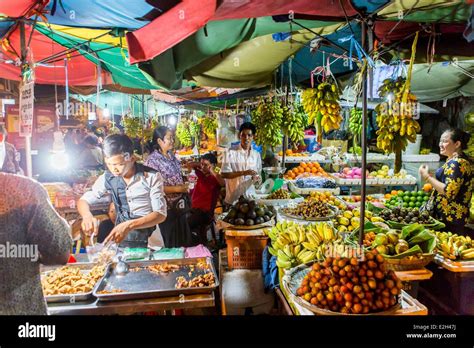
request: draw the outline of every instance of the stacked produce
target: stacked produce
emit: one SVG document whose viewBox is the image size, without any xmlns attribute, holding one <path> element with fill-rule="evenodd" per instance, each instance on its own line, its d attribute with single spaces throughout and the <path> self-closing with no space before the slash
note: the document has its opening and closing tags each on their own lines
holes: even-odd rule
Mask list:
<svg viewBox="0 0 474 348">
<path fill-rule="evenodd" d="M 352 134 L 357 135 L 361 134 L 362 126 L 362 110 L 354 108 L 353 107 L 350 111 L 349 126 L 349 130 L 350 130 Z"/>
<path fill-rule="evenodd" d="M 472 239 L 468 236 L 460 236 L 456 234 L 449 232 L 436 232 L 437 242 L 437 253 L 441 255 L 445 258 L 453 260 L 474 260 L 474 243 Z"/>
<path fill-rule="evenodd" d="M 401 170 L 397 173 L 393 172 L 395 171 L 390 169 L 387 165 L 384 165 L 380 170 L 371 172 L 369 173 L 369 177 L 384 179 L 403 179 L 407 177 L 407 173 L 405 170 Z"/>
<path fill-rule="evenodd" d="M 337 187 L 337 186 L 334 181 L 333 181 L 329 179 L 318 177 L 306 177 L 308 178 L 303 178 L 297 179 L 295 183 L 298 188 L 306 188 L 311 189 L 311 188 L 315 189 L 322 188 L 333 189 Z"/>
<path fill-rule="evenodd" d="M 302 103 L 304 110 L 308 116 L 308 124 L 314 124 L 317 129 L 319 134 L 321 134 L 320 130 L 323 129 L 326 133 L 334 130 L 339 129 L 342 121 L 341 110 L 339 103 L 340 93 L 338 88 L 335 83 L 332 84 L 328 82 L 323 82 L 316 87 L 304 90 L 302 94 Z"/>
<path fill-rule="evenodd" d="M 360 203 L 361 201 L 361 196 L 359 195 L 352 195 L 350 196 L 341 196 L 341 197 L 345 202 L 350 203 Z M 366 198 L 366 202 L 379 203 L 381 203 L 386 202 L 383 199 L 376 196 L 371 195 L 367 195 Z"/>
<path fill-rule="evenodd" d="M 378 229 L 374 241 L 372 245 L 378 252 L 386 257 L 400 258 L 411 257 L 421 257 L 420 255 L 424 253 L 432 253 L 436 244 L 436 238 L 434 233 L 419 224 L 414 224 L 404 227 L 400 232 L 396 230 L 382 230 Z"/>
<path fill-rule="evenodd" d="M 356 229 L 360 227 L 360 208 L 356 208 L 352 210 L 347 210 L 339 214 L 336 218 L 334 224 L 339 233 L 351 232 Z M 365 209 L 365 221 L 378 222 L 383 222 L 383 219 L 374 215 L 371 211 Z"/>
<path fill-rule="evenodd" d="M 262 224 L 270 220 L 274 215 L 273 211 L 263 204 L 257 205 L 254 200 L 248 200 L 242 196 L 241 196 L 236 204 L 233 205 L 230 209 L 223 221 L 236 226 L 250 226 Z"/>
<path fill-rule="evenodd" d="M 377 113 L 376 121 L 379 129 L 377 131 L 377 147 L 387 153 L 396 153 L 395 173 L 399 172 L 401 168 L 401 154 L 406 148 L 408 141 L 412 142 L 416 142 L 416 135 L 420 130 L 420 124 L 413 118 L 415 111 L 415 106 L 418 99 L 406 89 L 406 79 L 399 76 L 396 80 L 390 79 L 384 80 L 382 85 L 379 89 L 379 96 L 387 100 L 377 105 L 375 109 Z"/>
<path fill-rule="evenodd" d="M 289 222 L 285 221 L 277 224 L 274 228 L 264 230 L 271 240 L 271 245 L 268 252 L 277 257 L 277 265 L 281 268 L 288 269 L 317 259 L 322 260 L 326 252 L 326 249 L 329 244 L 341 241 L 337 234 L 329 223 L 315 223 L 306 225 L 302 225 L 294 222 Z"/>
<path fill-rule="evenodd" d="M 357 167 L 349 168 L 350 167 L 345 167 L 344 169 L 343 167 L 342 173 L 338 173 L 332 174 L 336 177 L 344 179 L 361 179 L 362 177 L 362 169 Z"/>
<path fill-rule="evenodd" d="M 307 153 L 295 152 L 291 149 L 287 149 L 285 153 L 286 156 L 293 157 L 308 157 L 309 155 Z M 283 151 L 279 151 L 278 154 L 278 156 L 283 156 Z"/>
<path fill-rule="evenodd" d="M 283 111 L 282 126 L 283 132 L 294 145 L 298 144 L 304 140 L 304 134 L 306 118 L 305 112 L 295 104 L 292 104 L 288 106 L 283 106 Z"/>
<path fill-rule="evenodd" d="M 409 208 L 420 208 L 423 204 L 429 200 L 429 194 L 423 191 L 409 191 L 405 192 L 399 191 L 394 195 L 390 195 L 390 198 L 386 201 L 385 206 L 391 209 L 396 207 Z"/>
<path fill-rule="evenodd" d="M 384 267 L 384 260 L 383 256 L 374 252 L 367 252 L 363 261 L 353 258 L 329 257 L 323 262 L 313 264 L 297 291 L 297 295 L 313 305 L 326 310 L 348 314 L 365 314 L 387 310 L 396 305 L 403 286 L 401 281 L 396 277 L 394 272 L 387 272 Z"/>
<path fill-rule="evenodd" d="M 296 167 L 286 172 L 284 176 L 285 180 L 286 179 L 292 180 L 300 176 L 320 176 L 327 177 L 328 175 L 321 166 L 318 162 L 302 162 Z"/>
<path fill-rule="evenodd" d="M 431 217 L 427 211 L 420 212 L 418 208 L 403 208 L 395 207 L 390 209 L 385 209 L 380 213 L 380 217 L 381 217 L 386 221 L 390 221 L 407 224 L 428 224 L 432 223 Z"/>
<path fill-rule="evenodd" d="M 266 100 L 262 99 L 256 109 L 252 110 L 252 120 L 258 130 L 255 138 L 256 144 L 263 146 L 263 153 L 265 153 L 268 146 L 273 147 L 281 144 L 283 135 L 282 132 L 282 123 L 284 111 L 280 101 L 275 98 L 272 100 Z"/>
<path fill-rule="evenodd" d="M 290 193 L 286 190 L 282 189 L 278 189 L 266 197 L 266 199 L 270 200 L 287 199 L 291 199 L 291 197 Z"/>
<path fill-rule="evenodd" d="M 288 215 L 293 216 L 304 219 L 325 218 L 330 216 L 334 214 L 334 212 L 327 203 L 314 199 L 310 198 L 306 200 L 297 204 L 296 207 L 287 207 L 282 209 L 282 212 Z"/>
<path fill-rule="evenodd" d="M 318 200 L 324 203 L 326 203 L 336 207 L 340 210 L 344 210 L 347 208 L 345 204 L 339 199 L 331 193 L 327 191 L 323 192 L 314 191 L 310 193 L 309 198 L 312 199 Z"/>
</svg>

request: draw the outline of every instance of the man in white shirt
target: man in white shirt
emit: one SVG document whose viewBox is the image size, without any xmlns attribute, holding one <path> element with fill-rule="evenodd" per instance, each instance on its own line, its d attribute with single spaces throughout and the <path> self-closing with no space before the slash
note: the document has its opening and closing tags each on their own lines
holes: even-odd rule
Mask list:
<svg viewBox="0 0 474 348">
<path fill-rule="evenodd" d="M 97 179 L 91 190 L 85 193 L 78 202 L 78 211 L 83 218 L 82 227 L 87 234 L 98 234 L 98 223 L 91 213 L 90 206 L 111 198 L 115 206 L 116 216 L 115 226 L 103 243 L 114 241 L 124 247 L 147 247 L 147 244 L 152 247 L 158 246 L 155 241 L 159 232 L 158 225 L 165 220 L 167 212 L 163 186 L 163 180 L 160 174 L 152 169 L 136 163 L 133 154 L 133 142 L 125 135 L 114 134 L 107 137 L 104 142 L 104 151 L 105 161 L 108 170 Z"/>
<path fill-rule="evenodd" d="M 251 144 L 256 132 L 256 127 L 250 122 L 243 123 L 239 130 L 240 144 L 227 150 L 225 154 L 220 176 L 225 179 L 226 185 L 226 192 L 225 203 L 231 204 L 237 200 L 240 196 L 245 194 L 257 179 L 260 175 L 262 168 L 262 163 L 260 154 L 256 151 L 252 149 Z"/>
</svg>

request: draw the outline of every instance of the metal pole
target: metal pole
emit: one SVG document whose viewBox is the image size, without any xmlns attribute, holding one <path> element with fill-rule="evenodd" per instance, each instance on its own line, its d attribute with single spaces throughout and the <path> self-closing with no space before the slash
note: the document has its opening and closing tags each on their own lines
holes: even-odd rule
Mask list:
<svg viewBox="0 0 474 348">
<path fill-rule="evenodd" d="M 363 111 L 362 118 L 362 132 L 361 136 L 362 158 L 361 192 L 360 218 L 359 239 L 359 245 L 363 246 L 363 240 L 365 220 L 365 212 L 366 190 L 366 185 L 367 149 L 367 81 L 367 77 L 368 63 L 367 61 L 365 65 L 364 63 L 362 82 L 362 107 Z M 362 40 L 362 47 L 365 51 L 367 48 L 367 26 L 366 22 L 362 19 L 361 27 L 362 31 L 361 36 Z"/>
<path fill-rule="evenodd" d="M 19 25 L 20 27 L 20 31 L 21 65 L 21 71 L 22 81 L 27 69 L 26 64 L 26 53 L 27 55 L 25 32 L 25 25 L 23 21 L 20 21 Z M 26 167 L 26 172 L 28 177 L 32 178 L 32 164 L 31 141 L 31 135 L 27 135 L 29 136 L 25 136 L 25 147 Z"/>
</svg>

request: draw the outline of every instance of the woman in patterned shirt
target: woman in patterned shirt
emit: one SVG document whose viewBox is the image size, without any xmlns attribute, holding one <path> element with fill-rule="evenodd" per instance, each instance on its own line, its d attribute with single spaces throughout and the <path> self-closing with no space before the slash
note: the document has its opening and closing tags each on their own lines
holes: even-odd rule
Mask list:
<svg viewBox="0 0 474 348">
<path fill-rule="evenodd" d="M 174 146 L 174 135 L 168 127 L 162 126 L 154 130 L 153 135 L 152 146 L 154 150 L 146 160 L 145 165 L 156 170 L 162 175 L 164 182 L 164 190 L 168 208 L 166 220 L 159 225 L 165 247 L 169 248 L 176 247 L 186 247 L 192 245 L 192 235 L 187 220 L 187 213 L 190 208 L 188 192 L 189 190 L 188 185 L 184 183 L 182 174 L 180 161 L 176 158 L 173 152 Z"/>
<path fill-rule="evenodd" d="M 435 217 L 446 223 L 446 229 L 454 233 L 462 234 L 466 233 L 466 226 L 469 216 L 469 207 L 474 186 L 473 167 L 471 161 L 462 151 L 466 149 L 471 135 L 459 129 L 449 129 L 442 134 L 439 145 L 440 147 L 440 154 L 447 157 L 446 163 L 436 171 L 436 178 L 430 175 L 426 166 L 421 166 L 419 170 L 420 176 L 426 181 L 432 185 L 435 191 L 435 204 L 434 211 Z"/>
</svg>

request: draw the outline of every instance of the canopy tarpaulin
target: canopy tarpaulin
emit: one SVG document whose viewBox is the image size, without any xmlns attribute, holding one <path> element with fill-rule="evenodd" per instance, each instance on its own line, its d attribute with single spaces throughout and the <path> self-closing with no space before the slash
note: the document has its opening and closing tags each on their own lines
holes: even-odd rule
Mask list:
<svg viewBox="0 0 474 348">
<path fill-rule="evenodd" d="M 467 60 L 463 61 L 457 61 L 457 63 L 447 62 L 440 62 L 432 65 L 426 64 L 415 64 L 413 70 L 411 89 L 420 101 L 425 102 L 435 101 L 439 100 L 452 98 L 460 96 L 470 97 L 474 97 L 474 79 L 471 77 L 474 76 L 474 60 Z"/>
<path fill-rule="evenodd" d="M 302 30 L 293 34 L 291 40 L 275 42 L 272 35 L 265 35 L 243 43 L 234 48 L 225 51 L 220 54 L 208 59 L 200 64 L 188 70 L 187 74 L 189 79 L 193 79 L 197 81 L 199 85 L 208 86 L 218 86 L 230 88 L 256 87 L 270 84 L 273 78 L 274 72 L 282 62 L 299 50 L 307 43 L 314 38 L 314 34 L 306 30 Z M 333 32 L 338 28 L 343 27 L 345 23 L 338 23 L 331 26 L 322 27 L 313 30 L 321 35 Z"/>
<path fill-rule="evenodd" d="M 51 13 L 55 1 L 51 1 L 46 8 L 49 12 L 46 16 L 48 23 L 66 26 L 89 28 L 97 29 L 100 28 L 119 28 L 132 30 L 140 28 L 148 23 L 179 2 L 178 0 L 115 0 L 111 1 L 95 0 L 61 0 L 59 5 L 57 5 L 54 14 Z M 9 2 L 13 3 L 18 0 Z"/>
<path fill-rule="evenodd" d="M 72 85 L 96 85 L 98 78 L 97 66 L 83 56 L 77 56 L 72 59 L 68 59 L 67 63 L 68 71 L 68 82 Z M 32 35 L 28 48 L 28 59 L 33 62 L 38 62 L 53 55 L 64 51 L 64 47 L 52 41 L 52 40 L 35 30 Z M 21 72 L 20 66 L 15 64 L 18 57 L 13 54 L 20 51 L 20 34 L 18 29 L 11 33 L 8 40 L 10 47 L 8 51 L 3 53 L 4 57 L 14 62 L 12 63 L 0 62 L 0 77 L 12 80 L 20 80 Z M 63 60 L 46 64 L 35 65 L 34 72 L 36 83 L 45 84 L 65 84 L 66 76 L 65 62 Z M 103 69 L 101 78 L 104 84 L 111 84 L 112 82 L 109 74 Z M 32 28 L 31 26 L 25 26 L 26 38 L 29 39 Z"/>
<path fill-rule="evenodd" d="M 239 19 L 214 21 L 210 22 L 206 25 L 206 30 L 201 29 L 175 46 L 152 60 L 145 63 L 139 64 L 140 68 L 155 79 L 159 84 L 171 89 L 181 88 L 182 84 L 182 78 L 185 71 L 214 56 L 241 43 L 261 36 L 279 32 L 290 32 L 300 29 L 300 28 L 287 22 L 286 23 L 276 22 L 270 17 L 260 17 L 262 18 Z M 333 28 L 334 22 L 320 21 L 312 21 L 300 20 L 299 23 L 309 28 L 320 28 L 330 26 Z"/>
<path fill-rule="evenodd" d="M 130 50 L 130 63 L 136 63 L 149 60 L 164 52 L 194 33 L 205 25 L 208 21 L 215 20 L 246 18 L 254 18 L 292 13 L 326 17 L 331 17 L 335 20 L 339 20 L 345 16 L 342 8 L 332 0 L 319 0 L 316 7 L 314 0 L 296 0 L 292 1 L 282 0 L 256 0 L 252 1 L 242 0 L 222 0 L 218 6 L 216 0 L 184 0 L 176 6 L 141 29 L 126 34 Z M 357 14 L 349 0 L 340 1 L 349 16 Z"/>
<path fill-rule="evenodd" d="M 129 88 L 154 89 L 160 87 L 150 82 L 137 67 L 129 64 L 127 60 L 128 53 L 125 40 L 118 37 L 111 36 L 106 30 L 79 29 L 67 27 L 55 26 L 48 27 L 41 23 L 37 25 L 37 30 L 49 38 L 63 46 L 69 48 L 77 48 L 78 52 L 95 64 L 100 64 L 105 69 L 110 72 L 113 82 Z M 98 39 L 90 40 L 99 37 Z"/>
</svg>

